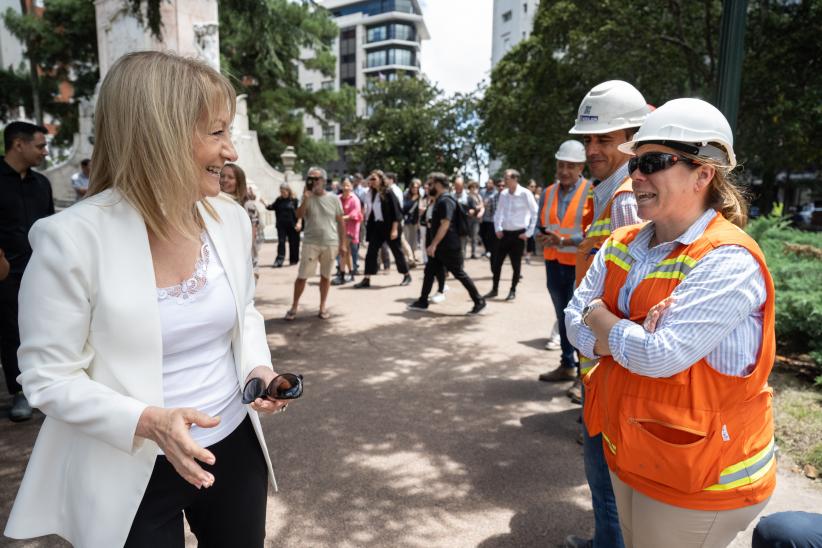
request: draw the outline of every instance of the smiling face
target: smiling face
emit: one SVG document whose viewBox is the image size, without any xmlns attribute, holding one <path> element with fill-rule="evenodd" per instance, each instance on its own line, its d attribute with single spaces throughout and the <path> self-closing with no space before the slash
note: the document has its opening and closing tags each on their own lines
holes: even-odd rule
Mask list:
<svg viewBox="0 0 822 548">
<path fill-rule="evenodd" d="M 342 193 L 346 198 L 351 194 L 353 186 L 350 180 L 347 179 L 343 181 L 342 186 Z"/>
<path fill-rule="evenodd" d="M 199 188 L 201 196 L 216 196 L 221 191 L 221 173 L 226 162 L 234 162 L 238 157 L 230 138 L 228 112 L 224 111 L 210 121 L 201 123 L 195 133 L 193 144 L 195 162 L 201 170 L 201 176 L 199 180 Z"/>
<path fill-rule="evenodd" d="M 220 181 L 220 186 L 223 192 L 233 195 L 237 189 L 237 184 L 236 175 L 232 167 L 226 166 L 221 170 Z"/>
<path fill-rule="evenodd" d="M 637 213 L 640 218 L 665 224 L 686 223 L 694 216 L 705 210 L 708 186 L 715 173 L 713 166 L 705 165 L 692 166 L 684 162 L 678 162 L 668 168 L 649 174 L 644 174 L 638 168 L 630 174 L 633 181 L 633 191 L 636 198 L 638 209 Z M 662 152 L 672 154 L 680 154 L 675 150 L 659 145 L 649 144 L 640 146 L 636 151 L 637 156 L 652 152 Z"/>
<path fill-rule="evenodd" d="M 578 180 L 582 173 L 584 167 L 584 163 L 577 163 L 558 160 L 557 165 L 556 176 L 561 186 L 565 189 L 569 188 Z"/>
<path fill-rule="evenodd" d="M 587 163 L 592 176 L 597 179 L 602 180 L 614 173 L 620 166 L 628 160 L 629 156 L 618 150 L 619 145 L 630 140 L 625 130 L 617 130 L 604 134 L 595 134 L 585 135 L 583 139 L 585 147 Z"/>
</svg>

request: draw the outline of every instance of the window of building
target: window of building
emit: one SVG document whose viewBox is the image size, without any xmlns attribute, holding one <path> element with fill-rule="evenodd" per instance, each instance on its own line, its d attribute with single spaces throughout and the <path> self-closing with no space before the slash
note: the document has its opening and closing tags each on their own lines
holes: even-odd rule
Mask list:
<svg viewBox="0 0 822 548">
<path fill-rule="evenodd" d="M 412 25 L 397 23 L 392 25 L 391 26 L 392 33 L 392 38 L 399 40 L 414 41 L 416 37 L 415 34 L 415 29 Z"/>
<path fill-rule="evenodd" d="M 314 135 L 314 127 L 306 127 L 305 130 L 306 135 L 313 137 Z"/>
<path fill-rule="evenodd" d="M 524 3 L 523 6 L 523 12 L 526 13 L 528 12 L 528 7 L 527 3 Z"/>
<path fill-rule="evenodd" d="M 386 50 L 379 50 L 377 51 L 371 51 L 367 53 L 366 62 L 367 67 L 372 67 L 381 66 L 386 64 Z"/>
<path fill-rule="evenodd" d="M 386 26 L 378 26 L 376 27 L 372 27 L 367 29 L 367 42 L 369 43 L 381 41 L 388 39 L 388 31 Z"/>
<path fill-rule="evenodd" d="M 508 11 L 507 11 L 502 14 L 502 18 L 503 22 L 509 22 L 512 18 L 512 11 L 510 10 Z"/>
<path fill-rule="evenodd" d="M 313 91 L 313 83 L 306 83 L 305 86 L 305 90 L 310 92 Z"/>
<path fill-rule="evenodd" d="M 330 141 L 335 141 L 335 129 L 333 125 L 324 125 L 322 131 L 323 129 L 323 140 Z"/>
<path fill-rule="evenodd" d="M 389 49 L 388 52 L 388 64 L 392 64 L 409 66 L 413 66 L 413 55 L 410 50 L 402 49 Z"/>
<path fill-rule="evenodd" d="M 321 83 L 321 89 L 326 90 L 332 90 L 334 87 L 334 83 L 332 80 L 328 80 Z"/>
</svg>

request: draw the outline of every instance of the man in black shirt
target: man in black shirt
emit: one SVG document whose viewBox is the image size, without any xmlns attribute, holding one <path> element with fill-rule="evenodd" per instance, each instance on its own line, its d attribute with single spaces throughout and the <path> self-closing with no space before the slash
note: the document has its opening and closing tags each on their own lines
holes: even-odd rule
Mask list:
<svg viewBox="0 0 822 548">
<path fill-rule="evenodd" d="M 48 154 L 45 137 L 47 130 L 43 127 L 24 122 L 11 122 L 4 130 L 5 157 L 0 157 L 0 246 L 10 264 L 10 275 L 0 283 L 0 357 L 8 390 L 14 397 L 10 418 L 15 422 L 31 419 L 32 411 L 16 378 L 20 374 L 17 358 L 17 351 L 20 344 L 18 321 L 18 294 L 23 273 L 32 253 L 28 238 L 29 230 L 37 220 L 54 213 L 51 185 L 46 177 L 30 168 L 40 165 Z"/>
<path fill-rule="evenodd" d="M 435 172 L 428 175 L 429 187 L 429 194 L 436 199 L 427 238 L 430 236 L 430 242 L 426 242 L 426 252 L 429 257 L 424 273 L 424 279 L 420 298 L 408 306 L 408 310 L 428 310 L 428 297 L 432 289 L 436 275 L 445 267 L 466 289 L 474 302 L 474 306 L 467 314 L 472 315 L 479 314 L 486 306 L 486 302 L 480 295 L 471 279 L 464 271 L 460 239 L 457 227 L 457 200 L 451 195 L 447 194 L 448 180 L 444 173 Z"/>
</svg>

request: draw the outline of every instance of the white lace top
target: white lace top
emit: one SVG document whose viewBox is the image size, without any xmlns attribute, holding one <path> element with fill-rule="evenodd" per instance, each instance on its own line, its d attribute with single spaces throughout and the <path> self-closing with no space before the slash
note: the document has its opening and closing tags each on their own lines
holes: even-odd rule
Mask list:
<svg viewBox="0 0 822 548">
<path fill-rule="evenodd" d="M 220 415 L 221 421 L 217 427 L 208 429 L 193 426 L 190 431 L 193 438 L 200 446 L 207 447 L 227 437 L 244 419 L 247 412 L 241 400 L 231 343 L 231 336 L 237 322 L 237 313 L 234 298 L 224 270 L 206 232 L 201 235 L 202 247 L 192 277 L 178 285 L 157 290 L 162 331 L 164 404 L 166 408 L 191 407 L 213 416 Z"/>
</svg>

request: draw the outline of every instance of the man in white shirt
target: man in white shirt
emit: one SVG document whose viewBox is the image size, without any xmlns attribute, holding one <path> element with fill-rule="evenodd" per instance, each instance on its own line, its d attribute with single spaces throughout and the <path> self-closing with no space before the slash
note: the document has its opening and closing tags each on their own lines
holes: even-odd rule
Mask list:
<svg viewBox="0 0 822 548">
<path fill-rule="evenodd" d="M 82 159 L 80 166 L 82 170 L 72 175 L 71 179 L 71 183 L 76 195 L 76 201 L 82 200 L 85 196 L 89 187 L 90 163 L 90 159 Z"/>
<path fill-rule="evenodd" d="M 516 299 L 516 289 L 520 276 L 521 262 L 527 239 L 533 235 L 537 218 L 537 205 L 533 193 L 519 185 L 520 173 L 513 169 L 507 169 L 503 179 L 506 189 L 501 192 L 498 205 L 494 217 L 495 232 L 499 245 L 492 268 L 493 276 L 493 289 L 484 296 L 490 298 L 497 297 L 502 266 L 506 256 L 510 258 L 513 270 L 512 282 L 510 291 L 505 300 L 510 301 Z"/>
</svg>

